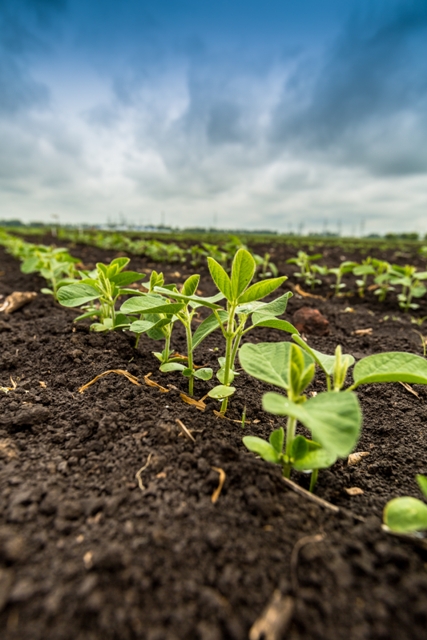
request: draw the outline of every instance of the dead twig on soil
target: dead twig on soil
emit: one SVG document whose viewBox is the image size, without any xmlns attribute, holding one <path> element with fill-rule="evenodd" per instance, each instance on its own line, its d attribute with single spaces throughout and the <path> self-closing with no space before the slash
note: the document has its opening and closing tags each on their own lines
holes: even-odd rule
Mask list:
<svg viewBox="0 0 427 640">
<path fill-rule="evenodd" d="M 232 419 L 227 416 L 216 410 L 213 410 L 213 414 L 214 413 L 216 417 L 227 420 L 234 423 L 241 424 L 242 424 L 242 420 L 234 419 Z M 245 419 L 245 424 L 251 424 L 251 421 Z"/>
<path fill-rule="evenodd" d="M 116 369 L 114 370 L 108 370 L 98 375 L 93 379 L 89 382 L 83 385 L 78 389 L 79 393 L 84 393 L 84 391 L 101 378 L 111 373 L 115 373 L 121 375 L 125 377 L 132 383 L 138 386 L 140 386 L 138 379 L 127 371 L 125 370 Z"/>
<path fill-rule="evenodd" d="M 293 615 L 295 604 L 294 599 L 289 596 L 283 596 L 279 590 L 275 590 L 271 599 L 260 616 L 251 627 L 249 634 L 249 640 L 280 640 L 284 635 L 291 621 Z"/>
<path fill-rule="evenodd" d="M 135 477 L 138 483 L 138 485 L 141 491 L 145 491 L 145 487 L 142 482 L 141 475 L 142 472 L 147 469 L 150 463 L 153 454 L 151 451 L 147 459 L 146 463 L 136 472 Z"/>
<path fill-rule="evenodd" d="M 293 288 L 296 293 L 303 297 L 307 297 L 324 301 L 327 299 L 325 297 L 307 292 L 302 289 L 299 284 L 295 284 Z"/>
<path fill-rule="evenodd" d="M 150 377 L 152 374 L 152 372 L 150 372 L 144 376 L 144 382 L 149 386 L 154 387 L 158 389 L 162 392 L 164 393 L 168 393 L 170 391 L 158 383 L 153 380 L 152 381 Z"/>
<path fill-rule="evenodd" d="M 214 505 L 216 503 L 220 495 L 226 478 L 226 474 L 224 470 L 221 468 L 212 466 L 211 469 L 215 471 L 219 474 L 219 483 L 217 488 L 214 492 L 211 497 L 211 501 Z"/>
<path fill-rule="evenodd" d="M 182 401 L 189 405 L 194 406 L 199 410 L 204 411 L 206 407 L 206 404 L 202 401 L 204 400 L 197 400 L 193 398 L 192 398 L 184 393 L 180 393 L 180 397 Z"/>
<path fill-rule="evenodd" d="M 399 381 L 400 384 L 410 393 L 419 399 L 420 397 L 418 393 L 407 383 Z"/>
<path fill-rule="evenodd" d="M 13 386 L 9 387 L 6 387 L 0 386 L 0 391 L 2 391 L 5 393 L 7 393 L 16 389 L 17 388 L 17 384 L 10 376 L 11 385 Z"/>
<path fill-rule="evenodd" d="M 177 418 L 176 421 L 176 422 L 180 427 L 185 435 L 191 440 L 196 443 L 195 439 L 191 433 L 181 420 Z"/>
<path fill-rule="evenodd" d="M 302 548 L 308 544 L 321 542 L 326 538 L 325 534 L 318 534 L 310 536 L 305 536 L 299 539 L 295 545 L 292 551 L 290 561 L 290 567 L 292 589 L 295 596 L 299 588 L 298 580 L 298 568 L 299 554 Z"/>
<path fill-rule="evenodd" d="M 290 479 L 284 478 L 282 476 L 282 479 L 288 487 L 300 495 L 304 497 L 318 505 L 331 511 L 335 513 L 340 513 L 340 508 L 333 504 L 320 498 L 312 493 L 301 487 Z"/>
<path fill-rule="evenodd" d="M 5 313 L 10 314 L 28 304 L 37 296 L 37 292 L 14 292 L 8 296 L 0 307 L 0 311 Z"/>
</svg>

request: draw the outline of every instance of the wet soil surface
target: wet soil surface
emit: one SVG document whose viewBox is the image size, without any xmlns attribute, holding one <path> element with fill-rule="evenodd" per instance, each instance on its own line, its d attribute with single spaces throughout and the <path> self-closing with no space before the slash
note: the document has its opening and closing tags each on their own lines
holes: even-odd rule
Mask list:
<svg viewBox="0 0 427 640">
<path fill-rule="evenodd" d="M 183 402 L 179 392 L 187 390 L 180 374 L 161 374 L 151 351 L 159 346 L 143 336 L 136 351 L 130 333 L 92 334 L 85 323 L 72 324 L 78 312 L 57 306 L 50 297 L 39 294 L 32 303 L 8 316 L 0 313 L 0 386 L 18 386 L 7 393 L 0 392 L 0 626 L 3 640 L 229 640 L 243 640 L 276 591 L 293 598 L 294 608 L 287 630 L 271 638 L 297 640 L 425 640 L 427 624 L 427 552 L 381 531 L 382 510 L 387 500 L 402 494 L 420 497 L 414 475 L 427 472 L 427 388 L 414 385 L 416 396 L 399 384 L 365 386 L 358 393 L 364 413 L 364 430 L 356 450 L 369 453 L 355 467 L 342 460 L 320 474 L 316 494 L 341 508 L 336 514 L 294 493 L 284 484 L 279 467 L 264 462 L 243 448 L 242 435 L 267 436 L 281 421 L 261 410 L 261 395 L 269 387 L 240 374 L 227 420 L 216 417 L 217 402 L 207 399 L 204 412 Z M 357 358 L 390 349 L 422 354 L 421 335 L 425 327 L 412 324 L 393 299 L 383 306 L 369 293 L 366 298 L 317 299 L 293 295 L 286 318 L 305 305 L 318 309 L 329 320 L 329 335 L 307 337 L 310 345 L 331 354 L 338 343 Z M 0 249 L 0 295 L 18 291 L 39 291 L 44 283 L 39 277 L 20 274 L 18 263 Z M 188 265 L 152 265 L 139 256 L 130 265 L 134 270 L 165 270 L 167 282 L 181 282 L 192 271 Z M 223 348 L 213 333 L 197 350 L 197 363 L 214 365 Z M 72 250 L 87 266 L 116 257 L 114 252 L 73 245 Z M 108 369 L 125 369 L 141 382 L 138 387 L 121 375 L 109 374 L 80 394 L 79 387 Z M 251 342 L 288 340 L 288 335 L 263 328 L 247 336 Z M 295 268 L 284 263 L 296 251 L 276 246 L 274 259 L 281 273 L 292 274 Z M 199 287 L 205 294 L 214 293 L 205 269 Z M 198 381 L 195 396 L 202 398 L 214 383 Z M 177 327 L 172 347 L 184 351 L 184 335 Z M 331 266 L 343 259 L 338 248 L 324 256 Z M 143 382 L 148 372 L 154 380 L 170 390 L 166 393 Z M 217 502 L 211 502 L 223 470 L 226 478 Z M 319 375 L 310 389 L 321 392 L 324 383 Z M 295 474 L 292 478 L 306 488 L 308 476 Z M 416 263 L 416 257 L 396 256 L 394 261 Z M 247 422 L 243 432 L 239 419 L 246 405 Z M 364 492 L 351 497 L 345 490 L 356 487 Z M 324 296 L 330 291 L 326 284 L 314 292 Z M 176 419 L 183 423 L 193 438 L 185 434 Z M 427 315 L 425 304 L 416 315 Z"/>
</svg>

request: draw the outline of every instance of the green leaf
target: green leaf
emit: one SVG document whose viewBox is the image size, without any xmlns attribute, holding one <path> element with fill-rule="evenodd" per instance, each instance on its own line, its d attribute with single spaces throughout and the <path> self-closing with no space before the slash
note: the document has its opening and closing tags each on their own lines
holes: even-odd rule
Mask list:
<svg viewBox="0 0 427 640">
<path fill-rule="evenodd" d="M 120 311 L 124 313 L 137 313 L 141 314 L 156 313 L 166 313 L 170 315 L 174 315 L 184 308 L 184 304 L 168 302 L 165 298 L 159 296 L 145 295 L 143 296 L 138 296 L 130 298 L 121 305 Z"/>
<path fill-rule="evenodd" d="M 245 344 L 240 348 L 239 355 L 240 363 L 244 370 L 252 376 L 260 380 L 288 390 L 290 382 L 289 377 L 291 353 L 293 345 L 291 343 L 283 342 L 281 343 L 271 343 Z M 311 357 L 303 351 L 305 367 L 308 367 L 313 361 Z"/>
<path fill-rule="evenodd" d="M 160 330 L 164 326 L 170 323 L 170 319 L 166 318 L 162 318 L 157 321 L 149 320 L 138 320 L 130 324 L 129 329 L 132 333 L 138 334 L 143 333 L 154 330 Z M 162 333 L 160 339 L 164 337 Z"/>
<path fill-rule="evenodd" d="M 281 277 L 265 280 L 256 283 L 249 287 L 238 299 L 238 303 L 241 304 L 261 299 L 265 297 L 274 291 L 287 279 L 285 275 Z"/>
<path fill-rule="evenodd" d="M 96 332 L 106 332 L 112 330 L 112 322 L 110 318 L 106 318 L 102 323 L 94 323 L 91 325 L 90 330 Z"/>
<path fill-rule="evenodd" d="M 197 290 L 199 283 L 200 279 L 200 275 L 196 274 L 195 274 L 191 276 L 184 282 L 181 293 L 187 296 L 192 296 Z"/>
<path fill-rule="evenodd" d="M 420 500 L 412 497 L 399 497 L 388 502 L 384 510 L 384 523 L 393 531 L 400 533 L 409 533 L 426 530 L 427 528 L 427 505 Z"/>
<path fill-rule="evenodd" d="M 427 498 L 427 477 L 422 475 L 417 474 L 416 479 L 420 489 L 425 497 Z"/>
<path fill-rule="evenodd" d="M 119 257 L 114 259 L 110 262 L 110 263 L 109 267 L 113 267 L 115 266 L 117 268 L 116 273 L 122 270 L 129 264 L 130 260 L 129 258 L 125 257 Z M 98 268 L 98 264 L 101 264 L 99 262 L 97 265 Z"/>
<path fill-rule="evenodd" d="M 178 363 L 172 363 L 174 362 L 170 363 L 166 363 L 161 365 L 160 367 L 160 371 L 163 372 L 183 371 L 187 368 L 183 365 Z"/>
<path fill-rule="evenodd" d="M 214 302 L 224 297 L 222 293 L 218 294 L 214 296 L 203 298 L 199 296 L 186 296 L 183 294 L 175 291 L 171 291 L 163 287 L 155 287 L 155 291 L 166 295 L 169 297 L 179 300 L 181 300 L 185 303 L 193 303 L 194 308 L 197 308 L 199 306 L 204 306 L 213 309 L 220 309 L 221 307 Z"/>
<path fill-rule="evenodd" d="M 204 368 L 198 369 L 193 372 L 194 377 L 203 380 L 209 380 L 211 379 L 213 375 L 213 370 L 210 368 L 206 367 Z"/>
<path fill-rule="evenodd" d="M 90 285 L 78 283 L 64 286 L 59 289 L 58 294 L 58 300 L 63 306 L 70 307 L 74 307 L 81 306 L 86 303 L 99 298 L 100 294 L 95 288 Z"/>
<path fill-rule="evenodd" d="M 92 309 L 83 314 L 81 315 L 80 315 L 74 319 L 74 322 L 80 321 L 84 319 L 96 317 L 100 317 L 102 315 L 102 311 L 99 309 Z"/>
<path fill-rule="evenodd" d="M 207 336 L 219 327 L 219 324 L 215 314 L 211 314 L 200 324 L 194 333 L 192 343 L 193 347 L 193 351 Z M 228 318 L 227 312 L 219 309 L 218 314 L 223 322 L 226 322 Z"/>
<path fill-rule="evenodd" d="M 299 334 L 298 330 L 290 323 L 284 320 L 276 318 L 272 318 L 268 319 L 265 319 L 254 324 L 251 326 L 262 327 L 267 327 L 279 330 L 284 331 L 291 334 Z"/>
<path fill-rule="evenodd" d="M 427 384 L 427 361 L 420 356 L 403 352 L 386 352 L 365 357 L 357 362 L 353 371 L 353 375 L 355 387 L 361 384 L 385 382 L 401 382 L 410 383 Z"/>
<path fill-rule="evenodd" d="M 331 453 L 344 458 L 350 453 L 356 444 L 361 430 L 362 416 L 358 400 L 354 393 L 346 391 L 347 392 L 327 392 L 321 393 L 302 404 L 297 404 L 276 393 L 268 393 L 263 396 L 263 409 L 276 415 L 288 415 L 298 420 L 311 431 L 313 438 Z"/>
<path fill-rule="evenodd" d="M 253 278 L 256 268 L 256 264 L 254 259 L 248 251 L 242 248 L 237 251 L 233 259 L 231 275 L 231 284 L 233 299 L 237 300 L 239 297 L 246 289 Z"/>
<path fill-rule="evenodd" d="M 294 439 L 292 444 L 291 453 L 291 457 L 294 462 L 303 459 L 307 454 L 309 450 L 308 443 L 307 439 L 301 435 L 297 435 Z"/>
<path fill-rule="evenodd" d="M 222 399 L 230 396 L 234 394 L 235 390 L 235 388 L 231 386 L 219 385 L 218 385 L 209 391 L 208 396 L 217 399 Z"/>
<path fill-rule="evenodd" d="M 120 287 L 125 287 L 144 278 L 145 278 L 145 274 L 141 274 L 133 271 L 126 271 L 110 277 L 110 281 Z"/>
<path fill-rule="evenodd" d="M 269 437 L 269 441 L 270 443 L 273 447 L 279 454 L 282 453 L 283 449 L 285 434 L 284 435 L 284 430 L 281 426 L 279 429 L 275 430 L 271 433 Z"/>
<path fill-rule="evenodd" d="M 261 304 L 253 315 L 252 320 L 253 324 L 256 324 L 258 320 L 263 320 L 267 318 L 261 318 L 261 316 L 274 317 L 280 316 L 286 311 L 289 298 L 293 296 L 292 292 L 287 292 L 275 300 L 269 303 L 261 303 Z"/>
<path fill-rule="evenodd" d="M 38 270 L 38 266 L 40 262 L 40 258 L 36 256 L 35 256 L 28 258 L 23 261 L 20 268 L 22 273 L 27 274 L 33 273 L 34 272 Z"/>
<path fill-rule="evenodd" d="M 233 299 L 231 282 L 229 277 L 223 268 L 214 258 L 208 257 L 208 267 L 212 278 L 215 284 L 219 290 L 225 297 L 229 302 Z"/>
<path fill-rule="evenodd" d="M 337 458 L 337 455 L 323 448 L 318 448 L 307 452 L 305 456 L 297 460 L 293 464 L 294 468 L 299 471 L 307 471 L 315 469 L 328 468 L 334 464 Z"/>
<path fill-rule="evenodd" d="M 113 327 L 114 329 L 128 327 L 130 322 L 128 317 L 126 315 L 119 313 L 117 313 L 114 318 Z"/>
<path fill-rule="evenodd" d="M 335 355 L 330 355 L 324 354 L 310 347 L 302 338 L 298 333 L 298 335 L 294 334 L 292 338 L 303 350 L 313 357 L 315 361 L 326 374 L 331 376 L 334 371 L 335 362 L 336 358 Z M 349 366 L 353 365 L 355 361 L 354 357 L 348 354 L 344 354 L 341 356 L 344 362 L 344 358 L 349 359 Z"/>
<path fill-rule="evenodd" d="M 273 446 L 266 441 L 258 437 L 254 436 L 246 436 L 243 438 L 243 442 L 247 449 L 259 455 L 263 459 L 269 462 L 275 463 L 279 463 L 280 459 L 279 455 Z"/>
</svg>

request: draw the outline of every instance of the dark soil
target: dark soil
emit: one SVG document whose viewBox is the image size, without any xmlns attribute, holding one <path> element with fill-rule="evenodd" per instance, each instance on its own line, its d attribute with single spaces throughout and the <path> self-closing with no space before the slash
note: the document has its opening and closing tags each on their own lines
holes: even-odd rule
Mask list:
<svg viewBox="0 0 427 640">
<path fill-rule="evenodd" d="M 418 398 L 400 384 L 366 386 L 358 393 L 364 412 L 364 431 L 356 450 L 370 452 L 356 467 L 343 461 L 320 473 L 316 494 L 342 508 L 337 515 L 288 490 L 281 477 L 280 468 L 258 459 L 241 445 L 242 434 L 268 435 L 281 421 L 261 411 L 261 395 L 268 387 L 241 373 L 226 421 L 215 417 L 216 402 L 208 400 L 204 413 L 182 402 L 178 390 L 185 390 L 185 380 L 178 374 L 161 374 L 151 352 L 156 344 L 144 337 L 135 351 L 131 334 L 93 335 L 86 324 L 72 324 L 78 312 L 60 307 L 42 293 L 29 305 L 9 316 L 0 313 L 0 386 L 11 386 L 10 377 L 19 384 L 15 390 L 0 393 L 0 485 L 1 499 L 0 548 L 0 625 L 3 640 L 244 640 L 276 590 L 295 599 L 295 607 L 289 629 L 276 639 L 305 640 L 425 640 L 427 624 L 427 551 L 388 535 L 380 529 L 384 503 L 398 495 L 419 496 L 414 474 L 427 472 L 426 423 L 427 388 L 414 385 Z M 421 331 L 392 301 L 382 306 L 371 293 L 365 298 L 341 298 L 324 301 L 295 295 L 290 301 L 288 318 L 303 305 L 318 308 L 330 322 L 329 336 L 309 336 L 310 345 L 331 354 L 338 343 L 357 358 L 389 349 L 422 354 Z M 18 263 L 0 250 L 0 294 L 41 289 L 43 282 L 38 277 L 21 275 Z M 164 270 L 168 281 L 182 282 L 191 269 L 184 264 L 167 268 L 134 257 L 131 268 Z M 77 245 L 71 251 L 87 265 L 111 259 L 115 254 Z M 218 341 L 213 333 L 196 353 L 198 362 L 216 364 Z M 80 394 L 79 387 L 107 369 L 125 369 L 140 379 L 138 387 L 121 375 L 109 374 Z M 286 334 L 262 328 L 248 336 L 252 342 L 289 339 Z M 274 260 L 283 274 L 296 270 L 283 262 L 292 254 L 277 246 Z M 215 505 L 210 501 L 220 478 L 216 468 L 226 472 L 225 484 Z M 163 386 L 175 385 L 167 394 L 143 383 L 146 373 Z M 205 270 L 199 288 L 205 293 L 214 293 Z M 324 257 L 332 266 L 342 259 L 338 248 Z M 201 398 L 214 383 L 197 382 L 196 395 Z M 184 335 L 177 329 L 173 347 L 184 351 Z M 181 420 L 195 439 L 186 438 L 175 419 Z M 243 432 L 239 420 L 246 405 L 248 422 Z M 350 497 L 344 489 L 362 488 L 363 494 Z M 307 476 L 295 474 L 294 479 L 307 488 Z M 395 256 L 394 261 L 415 263 L 404 256 Z M 357 329 L 372 329 L 371 334 L 355 335 Z M 311 389 L 323 390 L 320 376 Z M 303 537 L 298 555 L 290 555 Z M 427 315 L 425 302 L 417 316 Z M 327 294 L 326 285 L 314 293 Z M 135 475 L 140 471 L 141 488 Z"/>
</svg>

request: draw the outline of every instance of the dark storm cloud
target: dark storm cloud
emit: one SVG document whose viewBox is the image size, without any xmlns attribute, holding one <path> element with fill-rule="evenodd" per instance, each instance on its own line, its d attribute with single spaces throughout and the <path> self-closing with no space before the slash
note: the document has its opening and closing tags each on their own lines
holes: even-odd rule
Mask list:
<svg viewBox="0 0 427 640">
<path fill-rule="evenodd" d="M 307 67 L 304 75 L 299 68 L 296 75 L 287 85 L 280 104 L 273 118 L 271 132 L 271 140 L 279 145 L 292 144 L 295 149 L 306 149 L 328 155 L 332 161 L 345 162 L 364 165 L 372 172 L 382 174 L 418 173 L 427 170 L 426 119 L 427 83 L 427 5 L 418 2 L 407 4 L 392 16 L 352 21 L 332 48 L 320 70 L 310 77 Z M 403 126 L 408 137 L 402 142 L 399 130 Z M 393 137 L 397 144 L 393 145 Z"/>
</svg>

